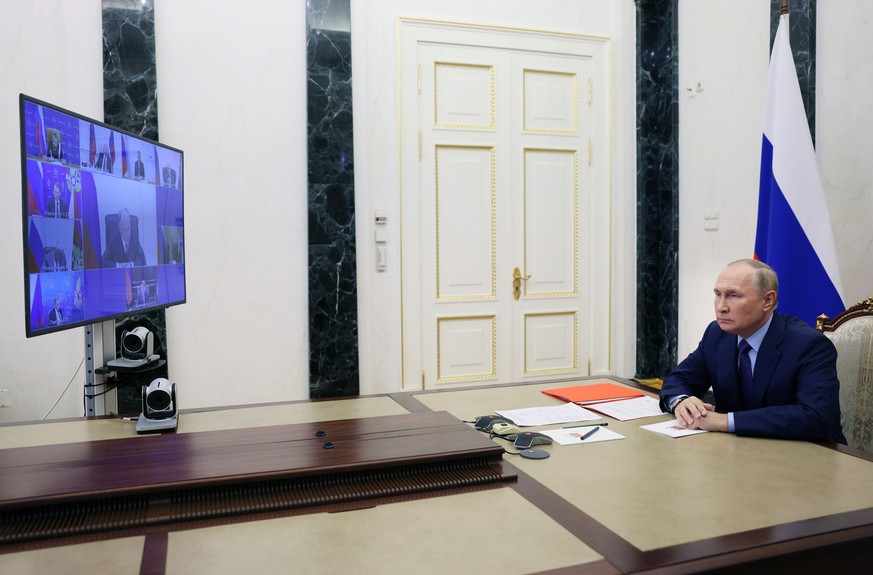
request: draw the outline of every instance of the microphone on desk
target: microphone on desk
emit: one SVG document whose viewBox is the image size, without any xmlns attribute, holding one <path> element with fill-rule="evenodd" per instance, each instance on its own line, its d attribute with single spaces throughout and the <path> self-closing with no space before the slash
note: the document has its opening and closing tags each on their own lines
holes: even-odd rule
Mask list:
<svg viewBox="0 0 873 575">
<path fill-rule="evenodd" d="M 490 431 L 495 423 L 504 423 L 513 424 L 513 422 L 507 418 L 495 415 L 485 415 L 477 417 L 473 424 L 475 428 L 482 431 Z"/>
</svg>

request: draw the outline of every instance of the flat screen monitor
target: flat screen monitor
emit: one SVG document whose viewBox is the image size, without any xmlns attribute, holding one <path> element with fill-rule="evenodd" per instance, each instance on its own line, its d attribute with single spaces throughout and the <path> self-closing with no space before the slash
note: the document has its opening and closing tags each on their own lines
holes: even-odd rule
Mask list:
<svg viewBox="0 0 873 575">
<path fill-rule="evenodd" d="M 186 302 L 183 151 L 113 127 L 37 99 L 20 94 L 20 120 L 25 326 L 27 338 L 180 304 Z"/>
</svg>

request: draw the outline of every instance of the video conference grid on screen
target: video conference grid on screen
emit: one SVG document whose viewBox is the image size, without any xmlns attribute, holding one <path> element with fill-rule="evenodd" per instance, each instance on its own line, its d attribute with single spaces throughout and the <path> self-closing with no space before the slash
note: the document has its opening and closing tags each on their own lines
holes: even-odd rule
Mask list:
<svg viewBox="0 0 873 575">
<path fill-rule="evenodd" d="M 21 102 L 26 321 L 27 337 L 116 317 L 135 310 L 153 309 L 185 302 L 183 183 L 182 151 L 137 137 L 22 95 Z"/>
</svg>

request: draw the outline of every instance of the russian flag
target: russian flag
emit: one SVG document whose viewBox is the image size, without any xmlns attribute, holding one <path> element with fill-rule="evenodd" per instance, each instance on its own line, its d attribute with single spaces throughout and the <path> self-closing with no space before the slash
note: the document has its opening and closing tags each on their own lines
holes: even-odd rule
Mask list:
<svg viewBox="0 0 873 575">
<path fill-rule="evenodd" d="M 94 124 L 90 124 L 90 132 L 89 155 L 89 166 L 94 167 L 97 153 L 96 148 L 96 140 L 95 129 Z"/>
<path fill-rule="evenodd" d="M 156 186 L 160 186 L 161 182 L 159 162 L 158 153 L 156 146 L 154 148 L 155 159 L 154 160 L 155 178 L 154 182 Z"/>
<path fill-rule="evenodd" d="M 36 126 L 36 140 L 40 158 L 45 157 L 45 135 L 43 131 L 44 119 L 42 119 L 42 107 L 38 105 L 37 109 Z"/>
<path fill-rule="evenodd" d="M 122 176 L 125 176 L 127 172 L 127 154 L 125 142 L 124 135 L 121 135 L 121 158 L 122 166 L 121 170 L 122 172 Z"/>
<path fill-rule="evenodd" d="M 833 317 L 845 309 L 842 297 L 842 288 L 829 212 L 820 178 L 789 41 L 788 14 L 782 14 L 780 18 L 770 61 L 762 153 L 755 258 L 768 264 L 777 272 L 780 280 L 778 308 L 781 312 L 799 317 L 814 326 L 816 317 L 822 313 Z"/>
<path fill-rule="evenodd" d="M 46 318 L 44 314 L 42 293 L 41 286 L 41 275 L 36 275 L 35 285 L 31 285 L 31 307 L 30 320 L 32 329 L 40 329 L 46 327 Z"/>
</svg>

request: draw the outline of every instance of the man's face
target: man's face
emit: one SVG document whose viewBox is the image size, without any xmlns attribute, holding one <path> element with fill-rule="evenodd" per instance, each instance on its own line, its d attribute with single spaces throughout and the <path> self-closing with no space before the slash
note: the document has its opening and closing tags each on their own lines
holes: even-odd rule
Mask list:
<svg viewBox="0 0 873 575">
<path fill-rule="evenodd" d="M 717 324 L 725 331 L 746 338 L 752 334 L 766 323 L 775 302 L 775 295 L 772 291 L 765 294 L 759 294 L 753 283 L 754 269 L 748 265 L 736 264 L 725 268 L 718 277 L 714 289 L 714 306 Z"/>
<path fill-rule="evenodd" d="M 123 241 L 125 242 L 129 242 L 130 236 L 130 218 L 127 216 L 122 216 L 119 220 L 119 231 Z"/>
</svg>

